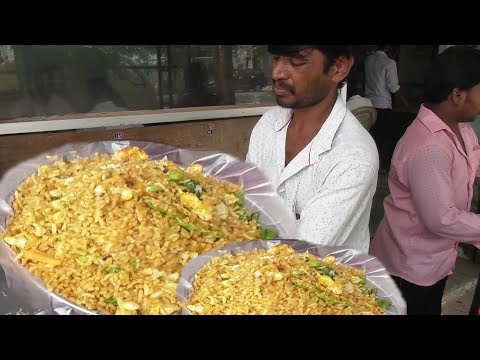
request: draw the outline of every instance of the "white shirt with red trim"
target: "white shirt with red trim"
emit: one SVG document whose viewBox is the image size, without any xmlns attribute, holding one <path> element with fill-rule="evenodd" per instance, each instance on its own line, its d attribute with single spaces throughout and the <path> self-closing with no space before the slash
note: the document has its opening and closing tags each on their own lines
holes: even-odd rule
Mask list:
<svg viewBox="0 0 480 360">
<path fill-rule="evenodd" d="M 257 165 L 270 180 L 273 187 L 279 194 L 297 222 L 302 239 L 321 245 L 345 246 L 367 253 L 370 241 L 369 222 L 372 201 L 376 188 L 379 164 L 377 148 L 371 136 L 345 106 L 343 99 L 339 96 L 329 116 L 318 133 L 306 147 L 285 167 L 285 148 L 286 136 L 292 110 L 276 106 L 265 113 L 258 122 L 252 132 L 246 160 Z"/>
</svg>

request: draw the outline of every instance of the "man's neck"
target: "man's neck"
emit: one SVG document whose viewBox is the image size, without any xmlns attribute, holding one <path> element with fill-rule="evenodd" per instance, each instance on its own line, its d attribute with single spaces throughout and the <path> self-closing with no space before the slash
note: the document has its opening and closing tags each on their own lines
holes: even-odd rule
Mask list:
<svg viewBox="0 0 480 360">
<path fill-rule="evenodd" d="M 458 122 L 454 115 L 451 111 L 441 104 L 424 104 L 424 106 L 430 110 L 436 115 L 455 133 L 459 132 L 458 127 Z"/>
<path fill-rule="evenodd" d="M 337 97 L 336 90 L 334 93 L 330 94 L 321 102 L 311 107 L 293 110 L 293 117 L 288 127 L 287 132 L 285 148 L 285 166 L 287 166 L 293 158 L 308 145 L 317 134 L 330 114 L 335 104 Z"/>
<path fill-rule="evenodd" d="M 296 132 L 300 132 L 317 133 L 323 125 L 330 114 L 337 100 L 337 92 L 329 94 L 323 101 L 307 108 L 295 109 L 293 111 L 293 117 L 289 127 Z"/>
</svg>

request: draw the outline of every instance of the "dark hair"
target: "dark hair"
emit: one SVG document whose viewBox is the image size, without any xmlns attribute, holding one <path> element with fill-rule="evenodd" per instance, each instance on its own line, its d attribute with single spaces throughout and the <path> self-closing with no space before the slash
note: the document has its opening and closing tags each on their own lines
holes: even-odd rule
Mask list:
<svg viewBox="0 0 480 360">
<path fill-rule="evenodd" d="M 98 103 L 106 101 L 112 101 L 116 106 L 126 107 L 126 106 L 121 96 L 113 89 L 108 80 L 104 77 L 96 77 L 87 79 L 87 89 L 90 95 L 92 106 Z"/>
<path fill-rule="evenodd" d="M 324 70 L 325 74 L 329 69 L 332 64 L 333 64 L 334 60 L 342 56 L 349 57 L 353 57 L 353 49 L 351 45 L 268 45 L 268 50 L 271 54 L 275 55 L 279 55 L 288 56 L 294 57 L 299 55 L 301 51 L 311 48 L 316 49 L 323 53 L 326 57 L 326 61 Z M 339 87 L 342 87 L 346 81 L 346 79 L 341 83 L 340 82 Z"/>
<path fill-rule="evenodd" d="M 106 78 L 102 77 L 97 77 L 93 78 L 89 78 L 87 81 L 87 88 L 89 92 L 94 99 L 96 99 L 101 97 L 106 99 L 111 100 L 112 96 L 112 90 Z"/>
<path fill-rule="evenodd" d="M 425 77 L 424 92 L 423 102 L 439 103 L 446 100 L 455 87 L 461 90 L 468 90 L 480 83 L 480 51 L 470 46 L 462 45 L 458 46 L 453 46 L 448 48 L 436 57 Z"/>
</svg>

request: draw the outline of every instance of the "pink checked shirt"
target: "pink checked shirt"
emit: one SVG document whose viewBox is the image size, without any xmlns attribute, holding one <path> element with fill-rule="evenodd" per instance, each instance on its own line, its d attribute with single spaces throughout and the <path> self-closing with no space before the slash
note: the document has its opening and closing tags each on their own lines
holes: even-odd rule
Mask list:
<svg viewBox="0 0 480 360">
<path fill-rule="evenodd" d="M 470 243 L 480 248 L 480 216 L 469 211 L 472 198 L 474 179 L 479 176 L 480 148 L 477 137 L 468 123 L 462 123 L 459 127 L 466 149 L 466 154 L 457 138 L 444 122 L 431 111 L 422 105 L 418 115 L 397 145 L 392 160 L 388 181 L 390 193 L 384 200 L 385 215 L 379 226 L 370 248 L 370 253 L 377 257 L 386 267 L 390 274 L 421 286 L 430 286 L 446 276 L 452 274 L 456 260 L 458 243 Z"/>
</svg>

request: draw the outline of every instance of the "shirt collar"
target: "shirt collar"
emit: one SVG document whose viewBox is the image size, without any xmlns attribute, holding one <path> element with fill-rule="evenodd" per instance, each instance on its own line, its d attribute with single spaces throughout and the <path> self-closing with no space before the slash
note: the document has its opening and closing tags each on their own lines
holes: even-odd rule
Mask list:
<svg viewBox="0 0 480 360">
<path fill-rule="evenodd" d="M 424 124 L 430 132 L 434 133 L 440 131 L 446 131 L 453 134 L 452 130 L 437 116 L 434 112 L 427 108 L 422 104 L 420 108 L 419 112 L 417 116 L 420 122 Z"/>
<path fill-rule="evenodd" d="M 277 132 L 279 132 L 287 127 L 291 120 L 293 112 L 293 110 L 288 108 L 284 108 L 279 106 L 277 108 L 278 114 L 275 118 L 273 122 L 273 129 Z"/>
<path fill-rule="evenodd" d="M 346 115 L 347 109 L 341 95 L 339 94 L 332 110 L 318 133 L 312 141 L 309 157 L 309 164 L 315 163 L 318 159 L 319 155 L 331 149 L 335 135 L 342 122 Z M 277 134 L 281 134 L 285 131 L 287 131 L 288 125 L 291 121 L 293 112 L 292 109 L 278 107 L 277 117 L 273 123 L 273 127 Z"/>
<path fill-rule="evenodd" d="M 344 101 L 340 94 L 339 94 L 332 110 L 326 120 L 319 133 L 320 134 L 322 133 L 322 129 L 329 128 L 328 133 L 325 129 L 323 132 L 328 134 L 327 138 L 330 145 L 333 139 L 334 134 L 340 125 L 343 119 L 338 119 L 337 115 L 343 111 L 344 113 L 346 109 Z M 278 107 L 277 108 L 278 112 L 276 117 L 273 123 L 273 129 L 277 132 L 279 132 L 286 129 L 292 118 L 293 110 L 289 108 Z"/>
<path fill-rule="evenodd" d="M 311 151 L 311 163 L 315 163 L 318 159 L 321 154 L 331 149 L 336 134 L 346 115 L 347 109 L 343 100 L 340 94 L 339 94 L 332 110 L 319 132 L 313 140 Z"/>
<path fill-rule="evenodd" d="M 433 112 L 427 108 L 422 104 L 417 117 L 427 128 L 427 129 L 433 133 L 441 131 L 446 131 L 448 136 L 452 139 L 459 152 L 467 156 L 463 149 L 460 145 L 456 136 L 450 128 Z M 474 145 L 470 140 L 468 133 L 470 126 L 468 123 L 459 123 L 459 130 L 463 138 L 464 144 L 467 149 L 467 153 L 473 149 Z"/>
<path fill-rule="evenodd" d="M 387 57 L 388 59 L 388 56 L 385 52 L 381 50 L 377 50 L 376 53 L 376 54 Z"/>
</svg>

